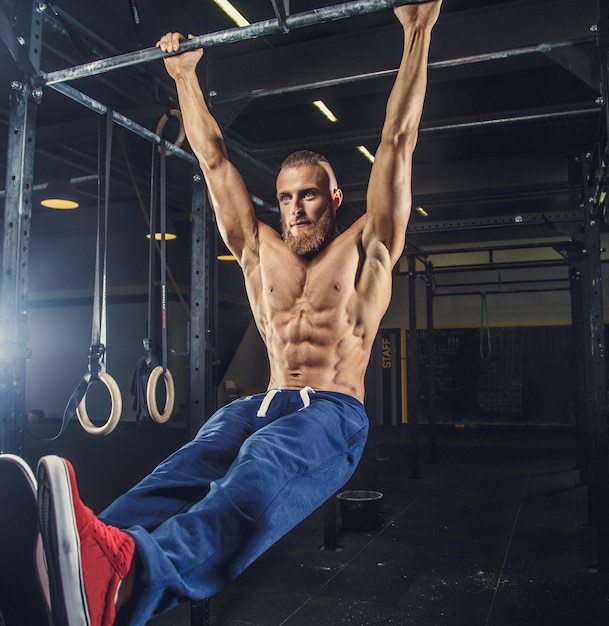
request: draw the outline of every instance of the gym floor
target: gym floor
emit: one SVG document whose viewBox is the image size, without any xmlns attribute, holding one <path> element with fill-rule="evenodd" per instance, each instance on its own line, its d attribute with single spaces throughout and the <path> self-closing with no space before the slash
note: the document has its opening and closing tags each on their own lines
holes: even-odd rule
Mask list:
<svg viewBox="0 0 609 626">
<path fill-rule="evenodd" d="M 342 531 L 338 515 L 337 549 L 324 548 L 324 510 L 323 506 L 266 553 L 210 603 L 212 626 L 289 626 L 388 625 L 407 626 L 606 626 L 609 619 L 609 573 L 598 573 L 595 568 L 596 555 L 595 530 L 587 524 L 586 488 L 580 485 L 575 462 L 573 429 L 545 427 L 497 427 L 458 428 L 446 426 L 438 428 L 437 463 L 427 463 L 426 435 L 422 431 L 418 478 L 412 478 L 408 429 L 399 427 L 377 429 L 376 484 L 382 495 L 378 527 L 368 532 Z M 137 464 L 139 474 L 154 461 L 156 447 L 179 445 L 180 432 L 166 431 L 161 438 L 151 428 L 118 435 L 114 443 L 54 444 L 54 452 L 66 454 L 76 464 L 83 499 L 94 508 L 103 506 L 132 477 L 134 447 L 143 453 Z M 190 626 L 190 604 L 185 604 L 149 622 L 153 626 Z M 348 486 L 359 490 L 363 479 L 361 470 Z M 107 471 L 93 471 L 94 464 L 106 465 Z"/>
</svg>

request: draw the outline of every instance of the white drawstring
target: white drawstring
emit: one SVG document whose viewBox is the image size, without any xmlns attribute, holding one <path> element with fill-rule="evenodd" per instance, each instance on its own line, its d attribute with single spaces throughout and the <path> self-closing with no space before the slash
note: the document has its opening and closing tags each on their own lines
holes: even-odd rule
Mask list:
<svg viewBox="0 0 609 626">
<path fill-rule="evenodd" d="M 282 390 L 278 389 L 270 389 L 266 394 L 263 399 L 261 404 L 257 412 L 257 417 L 265 417 L 269 407 L 273 399 Z"/>
<path fill-rule="evenodd" d="M 303 408 L 307 408 L 310 404 L 311 403 L 309 395 L 309 393 L 315 393 L 315 392 L 311 387 L 307 386 L 302 389 L 299 391 L 303 404 Z"/>
<path fill-rule="evenodd" d="M 282 391 L 281 389 L 270 389 L 265 395 L 257 412 L 257 417 L 265 417 L 272 401 L 276 395 Z M 309 393 L 316 393 L 312 388 L 307 386 L 299 391 L 303 404 L 303 408 L 307 407 L 311 404 Z"/>
</svg>

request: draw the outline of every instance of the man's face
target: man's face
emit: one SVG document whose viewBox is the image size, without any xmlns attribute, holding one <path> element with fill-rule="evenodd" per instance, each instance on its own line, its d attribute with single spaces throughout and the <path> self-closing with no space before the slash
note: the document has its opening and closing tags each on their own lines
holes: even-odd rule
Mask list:
<svg viewBox="0 0 609 626">
<path fill-rule="evenodd" d="M 305 165 L 281 170 L 277 179 L 277 195 L 280 210 L 283 239 L 291 250 L 299 256 L 312 256 L 318 252 L 337 235 L 335 211 L 340 201 L 333 198 L 328 175 L 320 165 Z"/>
</svg>

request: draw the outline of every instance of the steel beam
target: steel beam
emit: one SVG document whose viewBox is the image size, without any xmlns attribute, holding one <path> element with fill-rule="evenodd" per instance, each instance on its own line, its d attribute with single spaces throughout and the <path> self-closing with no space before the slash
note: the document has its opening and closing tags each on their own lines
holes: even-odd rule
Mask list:
<svg viewBox="0 0 609 626">
<path fill-rule="evenodd" d="M 215 105 L 246 99 L 254 99 L 333 87 L 339 87 L 367 80 L 393 77 L 398 73 L 398 68 L 388 69 L 352 74 L 345 76 L 306 82 L 300 84 L 281 87 L 256 89 L 246 92 L 233 94 L 223 97 L 218 95 L 215 91 L 210 94 Z M 592 37 L 578 40 L 542 43 L 535 45 L 503 50 L 428 62 L 428 69 L 432 70 L 458 67 L 492 61 L 501 61 L 512 58 L 556 51 L 572 48 L 576 44 L 592 42 Z M 535 115 L 530 118 L 524 118 L 524 121 L 536 120 Z M 598 112 L 598 107 L 591 110 Z M 470 126 L 474 127 L 473 121 Z"/>
<path fill-rule="evenodd" d="M 431 256 L 483 252 L 509 251 L 533 249 L 554 248 L 557 246 L 563 247 L 570 243 L 563 240 L 550 240 L 542 242 L 537 242 L 510 244 L 484 245 L 462 247 L 442 248 L 434 248 L 429 250 L 418 248 L 412 250 L 407 247 L 402 254 L 405 256 Z"/>
<path fill-rule="evenodd" d="M 433 302 L 434 297 L 433 274 L 433 264 L 428 261 L 425 265 L 426 305 L 426 352 L 427 356 L 426 365 L 426 371 L 428 386 L 428 463 L 437 463 L 436 413 L 434 367 L 435 367 L 434 344 L 434 325 Z"/>
<path fill-rule="evenodd" d="M 450 266 L 434 266 L 434 274 L 451 274 L 467 272 L 481 272 L 486 271 L 509 270 L 535 269 L 544 268 L 554 268 L 567 267 L 569 262 L 564 259 L 557 259 L 559 260 L 515 262 L 507 262 L 483 264 L 458 265 Z M 404 274 L 407 272 L 398 272 L 398 274 Z"/>
<path fill-rule="evenodd" d="M 587 485 L 590 480 L 590 465 L 591 455 L 587 450 L 589 439 L 587 429 L 587 402 L 585 368 L 583 308 L 583 297 L 581 285 L 582 277 L 581 264 L 579 255 L 572 251 L 572 264 L 569 271 L 571 306 L 572 340 L 573 344 L 574 362 L 573 372 L 575 392 L 575 400 L 574 404 L 576 432 L 576 465 L 579 472 L 579 479 L 581 484 Z"/>
<path fill-rule="evenodd" d="M 190 326 L 190 356 L 189 405 L 190 409 L 189 422 L 191 435 L 194 436 L 206 419 L 208 391 L 207 387 L 209 365 L 206 348 L 207 342 L 209 290 L 208 273 L 208 244 L 210 236 L 211 222 L 205 184 L 201 173 L 195 169 L 192 190 L 191 247 Z"/>
<path fill-rule="evenodd" d="M 196 158 L 191 154 L 185 151 L 121 114 L 113 110 L 112 115 L 115 123 L 149 141 L 156 144 L 164 146 L 165 150 L 193 164 L 197 164 Z M 108 109 L 105 105 L 68 85 L 62 84 L 58 84 L 51 87 L 60 93 L 100 115 L 105 114 Z"/>
<path fill-rule="evenodd" d="M 488 295 L 510 295 L 521 294 L 536 293 L 559 292 L 568 292 L 570 287 L 566 286 L 562 288 L 537 288 L 525 289 L 495 290 L 485 290 L 484 293 Z M 471 291 L 436 292 L 433 297 L 444 297 L 467 296 L 480 296 L 480 290 Z"/>
<path fill-rule="evenodd" d="M 416 479 L 420 478 L 419 463 L 419 446 L 418 427 L 420 407 L 419 376 L 419 368 L 417 328 L 416 282 L 417 278 L 416 261 L 415 257 L 409 257 L 408 262 L 408 293 L 409 327 L 407 333 L 407 382 L 408 422 L 411 441 L 411 478 Z"/>
<path fill-rule="evenodd" d="M 471 230 L 510 226 L 519 227 L 526 225 L 551 225 L 569 223 L 580 223 L 582 219 L 581 212 L 569 211 L 534 213 L 526 213 L 514 215 L 507 215 L 484 218 L 458 219 L 452 220 L 441 220 L 429 222 L 410 222 L 407 232 L 408 235 L 447 230 L 452 232 L 456 230 Z"/>
<path fill-rule="evenodd" d="M 544 110 L 537 112 L 523 112 L 509 116 L 489 117 L 478 116 L 474 119 L 465 118 L 460 121 L 449 122 L 431 125 L 423 123 L 419 130 L 419 136 L 432 136 L 450 133 L 494 129 L 500 129 L 506 126 L 531 123 L 579 121 L 583 118 L 597 119 L 599 114 L 599 106 L 589 106 L 574 108 L 566 108 L 562 110 Z M 315 145 L 318 149 L 331 148 L 352 147 L 355 143 L 378 142 L 381 130 L 377 128 L 353 132 L 340 132 L 331 136 L 326 135 L 309 137 L 308 142 Z M 283 156 L 293 148 L 293 140 L 284 141 L 247 149 L 250 157 L 276 157 Z M 214 106 L 226 106 L 234 99 L 230 98 L 217 99 L 212 98 Z M 288 93 L 290 88 L 273 90 L 273 94 Z M 241 100 L 244 96 L 240 96 L 233 101 Z M 311 89 L 318 88 L 312 85 Z"/>
<path fill-rule="evenodd" d="M 597 566 L 599 571 L 609 572 L 609 440 L 603 303 L 602 294 L 602 276 L 600 258 L 600 223 L 596 217 L 597 209 L 594 205 L 593 190 L 595 181 L 586 175 L 589 166 L 584 159 L 578 160 L 570 166 L 572 201 L 578 204 L 583 216 L 585 238 L 577 251 L 572 254 L 572 293 L 576 300 L 572 304 L 572 319 L 580 325 L 575 331 L 576 343 L 576 363 L 582 367 L 583 381 L 578 384 L 585 395 L 580 399 L 581 417 L 580 425 L 585 435 L 582 452 L 585 456 L 584 466 L 588 489 L 589 522 L 597 527 Z"/>
<path fill-rule="evenodd" d="M 291 30 L 375 12 L 405 4 L 421 4 L 430 0 L 354 0 L 354 1 L 309 11 L 285 17 L 283 26 L 278 18 L 263 21 L 250 25 L 198 36 L 183 42 L 180 50 L 187 51 L 203 47 L 208 48 L 213 46 L 243 41 L 282 32 L 284 28 Z M 74 80 L 104 73 L 114 70 L 160 59 L 168 55 L 155 47 L 145 49 L 48 73 L 43 77 L 48 85 Z"/>
<path fill-rule="evenodd" d="M 479 63 L 486 59 L 492 62 L 516 64 L 520 58 L 527 63 L 531 55 L 544 56 L 548 50 L 569 50 L 569 44 L 594 41 L 589 28 L 597 19 L 596 0 L 554 0 L 550 3 L 536 0 L 523 3 L 512 2 L 494 6 L 492 12 L 481 10 L 446 12 L 435 26 L 429 67 L 438 69 L 430 78 L 433 83 L 435 75 L 441 82 L 446 72 L 440 68 L 455 66 L 461 68 L 459 75 L 464 73 L 478 75 L 486 64 Z M 394 75 L 396 59 L 401 57 L 403 42 L 402 30 L 396 21 L 389 20 L 384 26 L 339 34 L 316 40 L 314 46 L 304 41 L 273 49 L 263 48 L 228 57 L 210 54 L 211 63 L 209 85 L 218 99 L 295 86 L 297 91 L 302 91 L 298 84 L 311 85 L 320 81 L 329 81 L 326 86 L 332 86 L 332 81 L 338 79 L 340 85 L 352 75 L 374 78 Z M 237 69 L 240 77 L 238 83 L 234 80 Z M 386 86 L 379 89 L 385 94 Z"/>
<path fill-rule="evenodd" d="M 22 85 L 11 93 L 7 158 L 6 191 L 2 238 L 2 261 L 0 283 L 0 452 L 20 453 L 23 446 L 23 429 L 25 421 L 25 374 L 28 349 L 28 329 L 27 322 L 30 225 L 31 220 L 34 152 L 35 124 L 37 105 L 30 97 L 29 86 Z"/>
<path fill-rule="evenodd" d="M 25 78 L 33 81 L 39 75 L 40 46 L 31 46 L 32 41 L 39 41 L 42 19 L 38 10 L 33 15 L 37 15 L 36 19 L 30 19 L 31 3 L 21 2 L 13 9 L 15 14 L 6 11 L 9 7 L 0 4 L 0 36 L 10 55 L 15 62 Z"/>
<path fill-rule="evenodd" d="M 12 85 L 8 129 L 7 166 L 5 186 L 4 211 L 0 243 L 1 250 L 0 283 L 0 452 L 21 453 L 24 441 L 25 407 L 25 385 L 26 363 L 29 353 L 27 316 L 29 277 L 29 258 L 35 140 L 35 124 L 38 105 L 38 100 L 32 96 L 31 77 L 26 75 L 23 84 L 15 81 Z M 37 72 L 39 68 L 40 46 L 35 43 L 40 41 L 42 21 L 36 14 L 33 3 L 21 2 L 14 21 L 16 33 L 25 33 L 22 44 L 27 50 L 28 66 L 21 69 Z"/>
<path fill-rule="evenodd" d="M 438 289 L 449 288 L 455 289 L 462 288 L 468 288 L 477 289 L 476 293 L 479 293 L 482 287 L 486 293 L 489 293 L 486 287 L 497 287 L 497 293 L 502 293 L 501 288 L 505 286 L 538 284 L 542 285 L 546 285 L 554 283 L 563 283 L 567 282 L 568 278 L 545 278 L 541 279 L 501 280 L 477 281 L 458 283 L 449 283 L 442 285 L 434 281 L 434 294 L 439 296 Z M 561 290 L 564 288 L 551 288 Z"/>
</svg>

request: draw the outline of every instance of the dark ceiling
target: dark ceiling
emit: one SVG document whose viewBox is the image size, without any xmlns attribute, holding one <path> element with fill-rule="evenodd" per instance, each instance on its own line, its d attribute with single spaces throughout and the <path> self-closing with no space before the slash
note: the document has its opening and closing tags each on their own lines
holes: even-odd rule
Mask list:
<svg viewBox="0 0 609 626">
<path fill-rule="evenodd" d="M 568 158 L 594 149 L 601 117 L 599 55 L 592 26 L 598 22 L 597 0 L 446 0 L 432 42 L 428 92 L 414 166 L 414 204 L 425 209 L 428 217 L 413 212 L 409 241 L 421 247 L 460 242 L 551 236 L 553 226 L 538 226 L 538 216 L 551 223 L 553 215 L 570 210 Z M 334 165 L 347 201 L 340 217 L 345 225 L 362 213 L 370 164 L 355 147 L 363 144 L 373 153 L 378 141 L 387 97 L 401 53 L 401 30 L 390 9 L 208 49 L 201 77 L 217 118 L 222 121 L 231 152 L 253 193 L 271 206 L 274 202 L 274 174 L 283 158 L 294 149 L 306 147 L 324 153 Z M 57 0 L 45 8 L 41 68 L 46 73 L 152 46 L 160 34 L 170 29 L 199 35 L 234 27 L 211 0 L 98 0 Z M 97 186 L 97 115 L 46 85 L 37 114 L 35 184 L 37 189 L 56 177 L 71 177 L 84 202 L 94 202 Z M 153 132 L 164 113 L 174 105 L 174 89 L 159 60 L 71 82 L 72 86 Z M 142 218 L 134 201 L 136 185 L 143 196 L 148 192 L 150 149 L 147 142 L 123 130 L 117 134 L 111 199 L 123 207 L 124 225 Z M 169 208 L 176 221 L 188 222 L 192 165 L 174 156 L 169 159 Z M 3 45 L 0 60 L 0 118 L 6 130 L 10 81 L 21 79 L 23 74 Z M 251 23 L 275 18 L 271 0 L 233 1 Z M 289 12 L 293 15 L 339 3 L 324 0 L 292 0 Z M 320 98 L 337 114 L 338 123 L 327 122 L 311 103 Z M 6 132 L 0 133 L 0 162 L 3 180 L 6 172 Z M 172 119 L 165 127 L 165 138 L 172 140 L 176 132 Z M 23 4 L 2 0 L 4 15 Z M 272 210 L 262 208 L 260 217 L 273 220 Z M 130 8 L 139 10 L 139 24 L 135 25 Z"/>
</svg>

